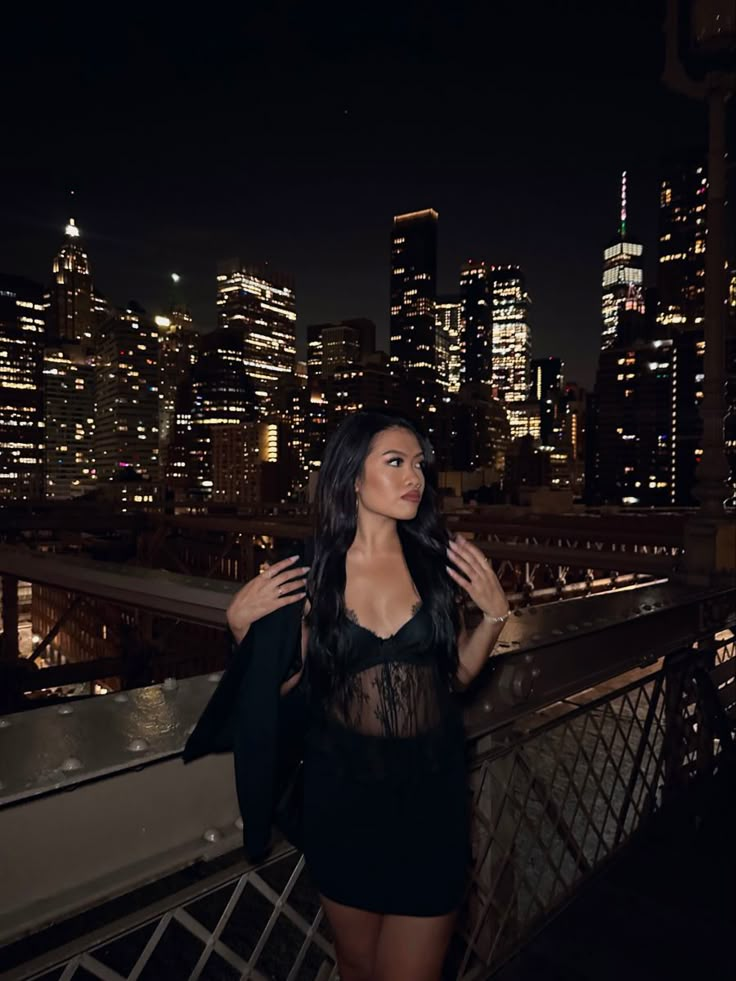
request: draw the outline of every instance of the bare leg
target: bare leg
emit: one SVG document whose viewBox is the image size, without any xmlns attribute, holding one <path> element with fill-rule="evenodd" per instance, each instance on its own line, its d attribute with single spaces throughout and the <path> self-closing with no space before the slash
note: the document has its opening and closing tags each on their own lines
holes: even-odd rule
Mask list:
<svg viewBox="0 0 736 981">
<path fill-rule="evenodd" d="M 382 915 L 341 904 L 320 895 L 320 900 L 335 937 L 335 944 L 341 981 L 372 981 L 377 942 L 383 919 Z"/>
<path fill-rule="evenodd" d="M 457 911 L 446 915 L 434 917 L 420 917 L 388 915 L 384 916 L 378 940 L 375 962 L 375 969 L 372 981 L 440 981 L 443 964 L 457 917 Z"/>
</svg>

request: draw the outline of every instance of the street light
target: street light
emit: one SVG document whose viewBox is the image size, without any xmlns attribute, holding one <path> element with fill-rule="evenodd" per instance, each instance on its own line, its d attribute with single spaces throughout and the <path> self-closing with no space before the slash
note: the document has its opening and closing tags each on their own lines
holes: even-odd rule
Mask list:
<svg viewBox="0 0 736 981">
<path fill-rule="evenodd" d="M 709 113 L 707 228 L 705 265 L 704 386 L 700 410 L 703 423 L 702 455 L 698 467 L 694 494 L 700 505 L 700 524 L 694 522 L 692 540 L 685 546 L 694 567 L 701 574 L 717 571 L 719 522 L 724 518 L 724 503 L 729 472 L 725 455 L 724 427 L 725 405 L 725 343 L 727 310 L 725 230 L 726 192 L 726 104 L 736 87 L 736 0 L 668 0 L 666 30 L 667 45 L 664 81 L 672 88 L 694 98 L 707 100 Z"/>
</svg>

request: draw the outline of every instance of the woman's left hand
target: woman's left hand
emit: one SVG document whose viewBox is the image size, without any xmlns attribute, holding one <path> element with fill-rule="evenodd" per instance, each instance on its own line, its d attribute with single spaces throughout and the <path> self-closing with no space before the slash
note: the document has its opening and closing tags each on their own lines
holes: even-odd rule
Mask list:
<svg viewBox="0 0 736 981">
<path fill-rule="evenodd" d="M 502 616 L 508 612 L 509 606 L 503 589 L 489 562 L 478 547 L 467 541 L 458 533 L 450 542 L 448 549 L 448 556 L 460 572 L 447 565 L 448 574 L 465 590 L 481 611 L 491 617 Z"/>
</svg>

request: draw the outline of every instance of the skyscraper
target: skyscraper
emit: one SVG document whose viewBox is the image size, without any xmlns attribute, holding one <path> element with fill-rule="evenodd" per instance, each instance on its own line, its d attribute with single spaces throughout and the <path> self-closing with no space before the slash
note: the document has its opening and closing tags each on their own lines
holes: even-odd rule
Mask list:
<svg viewBox="0 0 736 981">
<path fill-rule="evenodd" d="M 488 267 L 485 262 L 469 260 L 461 269 L 460 282 L 460 291 L 463 303 L 464 335 L 464 344 L 463 381 L 474 385 L 491 383 L 493 338 L 492 333 L 492 290 Z"/>
<path fill-rule="evenodd" d="M 80 344 L 59 341 L 45 346 L 44 357 L 45 474 L 45 495 L 47 499 L 65 500 L 80 496 L 94 488 L 96 477 L 94 450 L 95 415 L 95 371 L 93 359 Z"/>
<path fill-rule="evenodd" d="M 154 321 L 158 330 L 158 370 L 159 430 L 160 460 L 164 471 L 166 470 L 166 453 L 172 434 L 176 408 L 176 394 L 180 385 L 189 375 L 197 360 L 197 339 L 193 329 L 191 316 L 185 308 L 174 305 L 167 316 L 155 316 Z"/>
<path fill-rule="evenodd" d="M 45 305 L 42 285 L 20 277 L 0 275 L 0 500 L 32 500 L 41 498 L 43 486 L 43 456 L 44 434 L 42 374 L 45 327 Z"/>
<path fill-rule="evenodd" d="M 562 420 L 564 415 L 562 386 L 563 382 L 563 365 L 560 358 L 548 357 L 531 360 L 532 380 L 532 399 L 540 405 L 540 437 L 543 444 L 547 446 L 557 445 L 562 429 Z"/>
<path fill-rule="evenodd" d="M 667 161 L 660 184 L 659 223 L 658 303 L 657 322 L 663 334 L 672 338 L 671 432 L 672 444 L 671 503 L 691 507 L 697 503 L 693 495 L 697 467 L 702 451 L 702 421 L 700 410 L 703 394 L 705 341 L 704 328 L 707 176 L 701 159 L 692 157 Z"/>
<path fill-rule="evenodd" d="M 435 310 L 437 263 L 437 235 L 438 213 L 430 209 L 394 216 L 391 253 L 390 364 L 392 374 L 410 388 L 412 397 L 420 409 L 433 405 L 438 393 L 435 345 Z"/>
<path fill-rule="evenodd" d="M 671 161 L 666 164 L 660 184 L 659 219 L 659 252 L 658 275 L 659 304 L 657 318 L 660 324 L 669 329 L 690 330 L 701 327 L 704 319 L 707 180 L 703 164 L 694 159 L 686 161 Z"/>
<path fill-rule="evenodd" d="M 624 311 L 634 311 L 644 314 L 643 275 L 643 246 L 629 235 L 627 224 L 626 171 L 622 175 L 621 189 L 620 220 L 617 236 L 612 240 L 604 251 L 602 283 L 602 327 L 601 348 L 607 348 L 616 343 L 620 318 Z"/>
<path fill-rule="evenodd" d="M 200 336 L 199 353 L 194 373 L 195 420 L 207 426 L 222 424 L 237 425 L 249 420 L 255 420 L 258 411 L 254 382 L 247 372 L 242 355 L 242 348 L 238 332 L 224 327 Z"/>
<path fill-rule="evenodd" d="M 586 481 L 586 498 L 589 503 L 613 503 L 639 505 L 664 506 L 670 503 L 673 457 L 670 398 L 673 384 L 673 346 L 671 340 L 639 338 L 627 344 L 618 343 L 601 351 L 596 381 L 595 403 L 596 419 Z"/>
<path fill-rule="evenodd" d="M 465 333 L 465 322 L 463 310 L 463 300 L 460 294 L 438 296 L 436 300 L 436 337 L 435 344 L 438 356 L 438 376 L 443 392 L 454 394 L 458 392 L 463 379 L 464 367 Z"/>
<path fill-rule="evenodd" d="M 523 402 L 528 400 L 530 395 L 531 332 L 529 317 L 531 301 L 526 288 L 525 277 L 518 266 L 492 266 L 491 276 L 492 288 L 492 335 L 491 380 L 492 386 L 505 403 Z"/>
<path fill-rule="evenodd" d="M 693 492 L 695 487 L 697 466 L 701 459 L 703 426 L 700 408 L 704 393 L 704 366 L 705 344 L 703 326 L 692 329 L 673 329 L 672 336 L 671 436 L 672 442 L 671 503 L 681 506 L 697 506 Z"/>
<path fill-rule="evenodd" d="M 242 339 L 243 358 L 247 375 L 253 383 L 258 411 L 263 417 L 267 416 L 278 378 L 293 371 L 296 355 L 296 310 L 294 286 L 291 277 L 272 271 L 264 266 L 244 264 L 239 258 L 220 263 L 217 279 L 218 326 L 239 333 Z"/>
<path fill-rule="evenodd" d="M 144 479 L 156 480 L 158 476 L 159 445 L 158 428 L 159 411 L 158 400 L 158 330 L 141 308 L 132 304 L 126 309 L 117 313 L 101 327 L 95 369 L 96 397 L 95 458 L 98 480 L 119 479 L 135 474 Z"/>
<path fill-rule="evenodd" d="M 53 261 L 53 280 L 50 292 L 49 331 L 49 340 L 58 340 L 82 344 L 87 347 L 91 346 L 93 326 L 93 291 L 88 258 L 80 240 L 80 230 L 73 217 L 66 226 L 64 243 Z"/>
<path fill-rule="evenodd" d="M 308 354 L 307 367 L 308 378 L 313 380 L 317 378 L 330 376 L 339 369 L 352 365 L 358 365 L 363 358 L 375 352 L 375 323 L 366 319 L 356 319 L 335 324 L 316 324 L 307 326 L 307 350 Z"/>
</svg>

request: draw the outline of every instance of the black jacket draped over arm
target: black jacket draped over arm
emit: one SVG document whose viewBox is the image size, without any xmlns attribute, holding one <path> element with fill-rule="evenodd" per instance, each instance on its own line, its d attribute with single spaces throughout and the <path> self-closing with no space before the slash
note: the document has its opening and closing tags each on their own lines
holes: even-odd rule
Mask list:
<svg viewBox="0 0 736 981">
<path fill-rule="evenodd" d="M 279 690 L 282 683 L 301 667 L 301 621 L 304 599 L 289 604 L 254 622 L 233 656 L 184 748 L 182 758 L 185 763 L 211 753 L 233 752 L 237 796 L 244 826 L 243 837 L 246 854 L 254 863 L 263 859 L 269 850 L 275 805 L 279 794 L 300 760 L 306 710 L 304 693 L 300 684 L 282 698 Z"/>
</svg>

